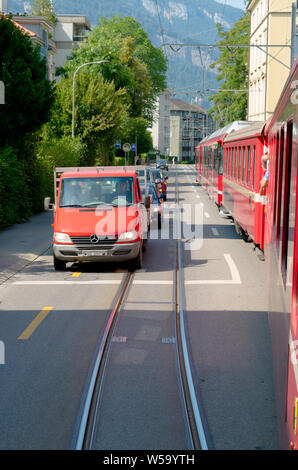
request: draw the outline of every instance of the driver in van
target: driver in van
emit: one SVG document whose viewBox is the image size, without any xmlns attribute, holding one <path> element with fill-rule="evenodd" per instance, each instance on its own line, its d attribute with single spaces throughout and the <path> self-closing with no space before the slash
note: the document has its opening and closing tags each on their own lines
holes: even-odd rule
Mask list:
<svg viewBox="0 0 298 470">
<path fill-rule="evenodd" d="M 121 198 L 125 198 L 128 203 L 132 203 L 132 196 L 131 187 L 128 183 L 128 182 L 124 180 L 119 182 L 118 181 L 117 192 L 117 196 Z"/>
</svg>

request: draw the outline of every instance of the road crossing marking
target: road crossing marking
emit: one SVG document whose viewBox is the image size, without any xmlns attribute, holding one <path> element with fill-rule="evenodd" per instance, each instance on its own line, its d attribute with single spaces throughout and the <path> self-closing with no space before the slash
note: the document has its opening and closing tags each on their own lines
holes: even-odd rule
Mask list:
<svg viewBox="0 0 298 470">
<path fill-rule="evenodd" d="M 49 306 L 45 306 L 40 312 L 28 326 L 18 338 L 18 340 L 28 340 L 37 328 L 46 317 L 53 309 L 53 307 Z"/>
<path fill-rule="evenodd" d="M 242 284 L 242 283 L 239 272 L 230 254 L 224 254 L 224 257 L 229 267 L 232 277 L 232 279 L 228 280 L 195 280 L 185 281 L 185 285 L 201 285 L 199 284 L 208 285 L 238 285 Z"/>
</svg>

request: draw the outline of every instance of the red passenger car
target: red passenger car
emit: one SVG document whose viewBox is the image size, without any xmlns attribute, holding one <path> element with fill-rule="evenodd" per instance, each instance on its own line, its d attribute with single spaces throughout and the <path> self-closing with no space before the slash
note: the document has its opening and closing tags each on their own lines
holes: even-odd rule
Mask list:
<svg viewBox="0 0 298 470">
<path fill-rule="evenodd" d="M 281 442 L 283 448 L 298 448 L 297 438 L 298 434 L 298 317 L 297 294 L 298 258 L 298 209 L 297 186 L 297 160 L 298 144 L 297 140 L 298 86 L 298 60 L 297 60 L 272 118 L 265 127 L 265 133 L 268 140 L 269 154 L 269 180 L 265 224 L 265 254 L 267 265 L 269 292 L 269 320 L 272 337 L 277 409 L 279 425 L 281 432 Z"/>
<path fill-rule="evenodd" d="M 233 217 L 238 233 L 243 232 L 249 236 L 263 251 L 264 247 L 264 207 L 266 200 L 266 196 L 260 196 L 260 182 L 263 176 L 264 172 L 261 165 L 261 158 L 266 150 L 266 141 L 264 137 L 263 132 L 266 122 L 257 122 L 231 133 L 224 138 L 223 188 L 223 206 Z"/>
<path fill-rule="evenodd" d="M 208 137 L 204 138 L 196 148 L 196 162 L 197 180 L 206 190 L 212 200 L 220 207 L 222 203 L 223 187 L 223 142 L 226 136 L 232 132 L 241 128 L 249 126 L 251 124 L 246 121 L 236 121 L 216 131 Z"/>
</svg>

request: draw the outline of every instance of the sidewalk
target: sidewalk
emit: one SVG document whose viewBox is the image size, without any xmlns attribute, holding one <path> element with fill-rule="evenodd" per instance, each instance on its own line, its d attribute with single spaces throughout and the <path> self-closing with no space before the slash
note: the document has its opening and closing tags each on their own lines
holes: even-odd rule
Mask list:
<svg viewBox="0 0 298 470">
<path fill-rule="evenodd" d="M 53 221 L 53 212 L 44 212 L 32 217 L 28 223 L 16 224 L 0 232 L 0 284 L 17 272 L 23 268 L 29 263 L 46 251 L 52 244 L 52 229 L 51 225 Z"/>
</svg>

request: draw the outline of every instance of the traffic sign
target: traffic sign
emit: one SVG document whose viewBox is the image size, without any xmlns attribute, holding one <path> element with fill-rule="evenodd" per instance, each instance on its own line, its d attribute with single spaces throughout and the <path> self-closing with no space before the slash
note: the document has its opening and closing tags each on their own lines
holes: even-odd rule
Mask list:
<svg viewBox="0 0 298 470">
<path fill-rule="evenodd" d="M 132 151 L 136 151 L 136 144 L 134 143 L 131 144 L 131 149 Z"/>
<path fill-rule="evenodd" d="M 116 140 L 115 144 L 115 148 L 117 149 L 121 149 L 121 140 Z"/>
<path fill-rule="evenodd" d="M 129 143 L 125 143 L 122 147 L 123 151 L 125 152 L 129 152 L 131 149 L 131 145 Z"/>
</svg>

